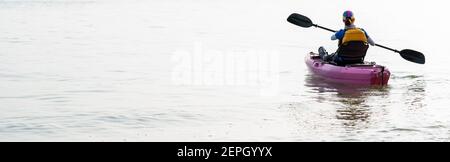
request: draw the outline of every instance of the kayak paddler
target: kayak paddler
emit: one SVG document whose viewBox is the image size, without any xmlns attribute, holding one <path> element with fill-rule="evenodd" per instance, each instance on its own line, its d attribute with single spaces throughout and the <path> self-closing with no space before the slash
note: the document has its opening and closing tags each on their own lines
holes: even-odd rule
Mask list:
<svg viewBox="0 0 450 162">
<path fill-rule="evenodd" d="M 345 25 L 345 28 L 340 30 L 333 35 L 332 34 L 331 40 L 339 40 L 338 49 L 335 53 L 329 55 L 323 47 L 319 47 L 319 54 L 322 60 L 336 63 L 338 65 L 355 64 L 364 62 L 364 58 L 366 54 L 369 44 L 373 46 L 376 44 L 363 28 L 358 28 L 354 25 L 355 19 L 354 15 L 352 11 L 345 11 L 343 14 L 343 21 Z"/>
</svg>

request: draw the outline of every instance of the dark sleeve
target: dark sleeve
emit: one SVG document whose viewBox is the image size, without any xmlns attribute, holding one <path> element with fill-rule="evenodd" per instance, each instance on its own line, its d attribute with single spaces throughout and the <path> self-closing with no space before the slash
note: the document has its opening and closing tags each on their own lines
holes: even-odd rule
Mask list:
<svg viewBox="0 0 450 162">
<path fill-rule="evenodd" d="M 339 31 L 335 33 L 335 37 L 340 40 L 343 39 L 345 32 L 345 31 L 346 30 L 343 29 L 339 30 Z"/>
</svg>

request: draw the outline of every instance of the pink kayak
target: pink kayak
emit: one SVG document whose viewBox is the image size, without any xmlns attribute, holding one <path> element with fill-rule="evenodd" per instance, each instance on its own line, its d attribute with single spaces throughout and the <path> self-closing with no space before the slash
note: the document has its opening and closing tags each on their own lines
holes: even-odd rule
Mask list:
<svg viewBox="0 0 450 162">
<path fill-rule="evenodd" d="M 316 75 L 333 82 L 353 84 L 374 85 L 387 85 L 390 75 L 389 70 L 383 66 L 372 63 L 367 62 L 363 64 L 356 64 L 352 65 L 340 66 L 335 65 L 322 61 L 318 55 L 311 52 L 305 57 L 305 61 L 309 69 Z"/>
</svg>

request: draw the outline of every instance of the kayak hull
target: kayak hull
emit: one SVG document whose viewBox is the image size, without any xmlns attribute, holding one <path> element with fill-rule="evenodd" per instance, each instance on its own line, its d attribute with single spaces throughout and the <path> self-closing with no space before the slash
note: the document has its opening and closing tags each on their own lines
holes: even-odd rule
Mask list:
<svg viewBox="0 0 450 162">
<path fill-rule="evenodd" d="M 353 65 L 339 66 L 335 65 L 322 61 L 318 55 L 311 52 L 305 58 L 305 62 L 310 71 L 316 76 L 318 76 L 326 80 L 333 82 L 350 84 L 367 85 L 380 85 L 382 86 L 387 85 L 390 77 L 390 71 L 386 67 L 372 63 L 357 64 Z"/>
</svg>

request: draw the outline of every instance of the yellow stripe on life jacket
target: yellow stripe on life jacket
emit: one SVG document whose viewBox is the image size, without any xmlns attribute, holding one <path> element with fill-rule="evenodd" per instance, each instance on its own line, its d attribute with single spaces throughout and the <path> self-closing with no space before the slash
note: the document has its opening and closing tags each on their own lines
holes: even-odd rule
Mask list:
<svg viewBox="0 0 450 162">
<path fill-rule="evenodd" d="M 355 41 L 361 41 L 367 43 L 368 41 L 365 32 L 358 28 L 347 29 L 342 40 L 342 44 L 344 44 L 348 42 Z"/>
</svg>

